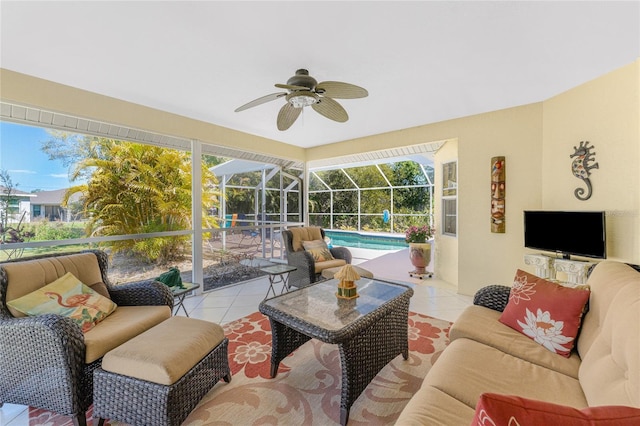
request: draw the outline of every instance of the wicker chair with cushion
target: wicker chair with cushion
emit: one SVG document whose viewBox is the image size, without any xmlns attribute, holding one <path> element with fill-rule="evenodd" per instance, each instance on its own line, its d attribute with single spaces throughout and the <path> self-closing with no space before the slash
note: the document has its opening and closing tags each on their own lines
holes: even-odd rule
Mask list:
<svg viewBox="0 0 640 426">
<path fill-rule="evenodd" d="M 315 259 L 312 250 L 305 250 L 304 246 L 305 242 L 324 242 L 325 234 L 323 229 L 319 227 L 300 227 L 282 231 L 288 264 L 297 267 L 297 270 L 291 273 L 289 277 L 289 286 L 303 287 L 322 279 L 321 274 L 324 269 L 336 267 L 351 263 L 352 257 L 351 253 L 347 248 L 341 247 L 335 247 L 328 250 L 333 258 L 319 261 L 316 255 Z"/>
<path fill-rule="evenodd" d="M 85 413 L 93 401 L 93 371 L 100 366 L 103 354 L 170 317 L 174 299 L 168 287 L 158 281 L 150 280 L 114 286 L 107 279 L 108 258 L 104 252 L 96 250 L 78 253 L 40 256 L 9 261 L 0 264 L 0 405 L 6 402 L 37 407 L 73 417 L 74 425 L 86 425 Z M 67 316 L 51 313 L 33 316 L 27 316 L 8 304 L 33 293 L 45 286 L 64 278 L 70 272 L 78 281 L 112 300 L 117 306 L 108 316 L 84 333 L 77 322 Z"/>
</svg>

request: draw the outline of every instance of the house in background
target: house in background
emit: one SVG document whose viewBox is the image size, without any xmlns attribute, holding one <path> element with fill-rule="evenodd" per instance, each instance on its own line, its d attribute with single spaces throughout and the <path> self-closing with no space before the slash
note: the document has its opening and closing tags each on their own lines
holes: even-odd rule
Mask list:
<svg viewBox="0 0 640 426">
<path fill-rule="evenodd" d="M 34 193 L 28 193 L 13 189 L 11 190 L 11 194 L 7 194 L 7 189 L 4 187 L 0 187 L 0 198 L 3 202 L 0 202 L 0 217 L 5 218 L 5 207 L 7 207 L 8 213 L 7 223 L 15 223 L 19 222 L 25 213 L 24 222 L 30 222 L 30 211 L 31 200 L 37 195 Z M 8 207 L 5 202 L 7 197 L 9 197 Z"/>
<path fill-rule="evenodd" d="M 32 193 L 28 193 L 12 189 L 8 207 L 9 213 L 7 223 L 16 223 L 21 220 L 26 223 L 42 220 L 68 222 L 78 219 L 78 214 L 74 214 L 74 207 L 62 207 L 62 201 L 67 189 L 62 189 L 47 191 L 40 191 Z M 75 193 L 71 198 L 70 202 L 71 206 L 78 202 L 80 198 L 80 194 Z M 7 197 L 6 188 L 0 187 L 0 197 Z M 0 203 L 0 216 L 4 217 L 4 209 L 5 203 Z"/>
<path fill-rule="evenodd" d="M 72 213 L 73 209 L 68 207 L 62 207 L 62 201 L 67 189 L 59 189 L 48 191 L 40 191 L 34 194 L 36 197 L 31 200 L 30 211 L 31 221 L 43 220 L 69 222 L 75 219 Z M 70 204 L 73 204 L 79 200 L 79 194 L 76 193 L 71 197 Z"/>
</svg>

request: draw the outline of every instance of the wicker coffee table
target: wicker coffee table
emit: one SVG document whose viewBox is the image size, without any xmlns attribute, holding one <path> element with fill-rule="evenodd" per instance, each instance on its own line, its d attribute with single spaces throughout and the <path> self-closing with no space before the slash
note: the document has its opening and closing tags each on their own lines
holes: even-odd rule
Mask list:
<svg viewBox="0 0 640 426">
<path fill-rule="evenodd" d="M 259 307 L 260 312 L 269 317 L 272 330 L 271 378 L 276 376 L 280 362 L 296 349 L 312 338 L 339 346 L 342 374 L 341 410 L 340 421 L 342 425 L 347 423 L 350 408 L 357 398 L 381 369 L 399 354 L 408 359 L 408 320 L 409 302 L 414 290 L 401 284 L 373 279 L 361 279 L 356 282 L 360 297 L 348 301 L 336 298 L 337 280 L 328 280 L 263 301 Z"/>
</svg>

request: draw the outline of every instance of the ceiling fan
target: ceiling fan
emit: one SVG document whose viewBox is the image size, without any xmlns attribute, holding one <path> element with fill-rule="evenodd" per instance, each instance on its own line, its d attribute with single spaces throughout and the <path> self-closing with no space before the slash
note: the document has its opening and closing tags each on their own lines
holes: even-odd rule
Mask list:
<svg viewBox="0 0 640 426">
<path fill-rule="evenodd" d="M 273 93 L 256 99 L 237 108 L 234 112 L 238 112 L 284 97 L 287 102 L 280 110 L 277 119 L 277 128 L 282 131 L 289 129 L 296 120 L 304 107 L 311 106 L 318 113 L 332 120 L 339 122 L 346 122 L 349 118 L 345 109 L 333 98 L 344 99 L 354 99 L 368 96 L 367 90 L 361 87 L 347 83 L 335 81 L 326 81 L 318 83 L 309 73 L 306 69 L 298 69 L 293 77 L 289 78 L 286 84 L 274 84 L 277 88 L 289 90 L 285 92 Z"/>
</svg>

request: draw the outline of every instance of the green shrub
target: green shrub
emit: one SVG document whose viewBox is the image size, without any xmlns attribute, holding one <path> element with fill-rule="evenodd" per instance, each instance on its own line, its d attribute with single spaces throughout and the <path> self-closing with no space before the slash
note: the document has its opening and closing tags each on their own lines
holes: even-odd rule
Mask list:
<svg viewBox="0 0 640 426">
<path fill-rule="evenodd" d="M 73 223 L 41 221 L 41 222 L 30 224 L 27 228 L 36 235 L 30 241 L 53 241 L 85 237 L 83 225 L 79 223 Z"/>
</svg>

